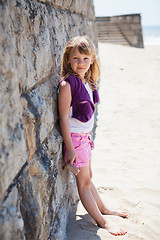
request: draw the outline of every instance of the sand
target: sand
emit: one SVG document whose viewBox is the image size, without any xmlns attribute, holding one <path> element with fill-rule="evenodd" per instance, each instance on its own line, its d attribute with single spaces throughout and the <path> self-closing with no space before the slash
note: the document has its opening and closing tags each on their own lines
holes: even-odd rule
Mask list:
<svg viewBox="0 0 160 240">
<path fill-rule="evenodd" d="M 148 46 L 143 49 L 115 45 L 102 43 L 99 43 L 99 55 L 101 67 L 101 79 L 99 91 L 101 101 L 98 107 L 98 120 L 96 133 L 95 146 L 92 159 L 93 181 L 106 205 L 113 209 L 126 209 L 129 215 L 127 219 L 114 216 L 104 216 L 109 223 L 120 226 L 128 232 L 125 236 L 116 237 L 112 235 L 105 230 L 93 225 L 93 221 L 84 209 L 80 201 L 77 210 L 70 217 L 67 233 L 67 240 L 82 240 L 114 239 L 119 238 L 125 240 L 160 240 L 160 46 Z"/>
</svg>

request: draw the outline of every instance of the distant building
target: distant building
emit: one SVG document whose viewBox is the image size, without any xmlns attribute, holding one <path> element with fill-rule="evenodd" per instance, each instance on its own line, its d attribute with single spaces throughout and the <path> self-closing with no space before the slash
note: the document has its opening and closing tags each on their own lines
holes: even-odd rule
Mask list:
<svg viewBox="0 0 160 240">
<path fill-rule="evenodd" d="M 107 17 L 96 17 L 96 21 L 98 40 L 100 42 L 104 42 L 131 46 L 140 48 L 144 48 L 142 31 L 141 20 L 141 15 L 139 14 L 129 14 L 127 15 L 123 15 Z"/>
</svg>

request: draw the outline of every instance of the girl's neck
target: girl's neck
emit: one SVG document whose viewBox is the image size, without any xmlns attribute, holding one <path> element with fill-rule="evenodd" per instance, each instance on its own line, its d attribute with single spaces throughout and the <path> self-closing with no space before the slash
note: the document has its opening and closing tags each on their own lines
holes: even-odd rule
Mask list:
<svg viewBox="0 0 160 240">
<path fill-rule="evenodd" d="M 79 76 L 81 80 L 83 83 L 84 85 L 86 83 L 86 79 L 83 77 Z"/>
<path fill-rule="evenodd" d="M 81 79 L 84 85 L 85 84 L 87 83 L 86 79 L 82 79 L 81 77 Z"/>
</svg>

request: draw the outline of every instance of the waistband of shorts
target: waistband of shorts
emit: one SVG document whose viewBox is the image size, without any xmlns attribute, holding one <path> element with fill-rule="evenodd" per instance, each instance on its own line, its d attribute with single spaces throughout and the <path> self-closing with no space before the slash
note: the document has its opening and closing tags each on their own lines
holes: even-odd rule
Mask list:
<svg viewBox="0 0 160 240">
<path fill-rule="evenodd" d="M 85 137 L 90 137 L 91 136 L 91 132 L 85 133 L 77 133 L 71 132 L 71 136 L 78 137 L 78 136 Z"/>
</svg>

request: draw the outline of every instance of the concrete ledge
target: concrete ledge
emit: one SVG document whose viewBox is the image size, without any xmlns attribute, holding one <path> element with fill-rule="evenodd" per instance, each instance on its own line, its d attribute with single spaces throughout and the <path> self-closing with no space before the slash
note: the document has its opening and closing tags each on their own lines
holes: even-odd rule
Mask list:
<svg viewBox="0 0 160 240">
<path fill-rule="evenodd" d="M 109 17 L 97 17 L 96 19 L 98 36 L 98 40 L 102 42 L 110 42 L 122 45 L 130 45 L 130 46 L 143 48 L 144 47 L 143 40 L 142 32 L 141 19 L 141 15 L 139 14 L 129 14 L 127 15 L 121 15 Z M 115 39 L 115 34 L 116 35 L 116 42 Z M 120 41 L 117 41 L 118 37 Z"/>
</svg>

